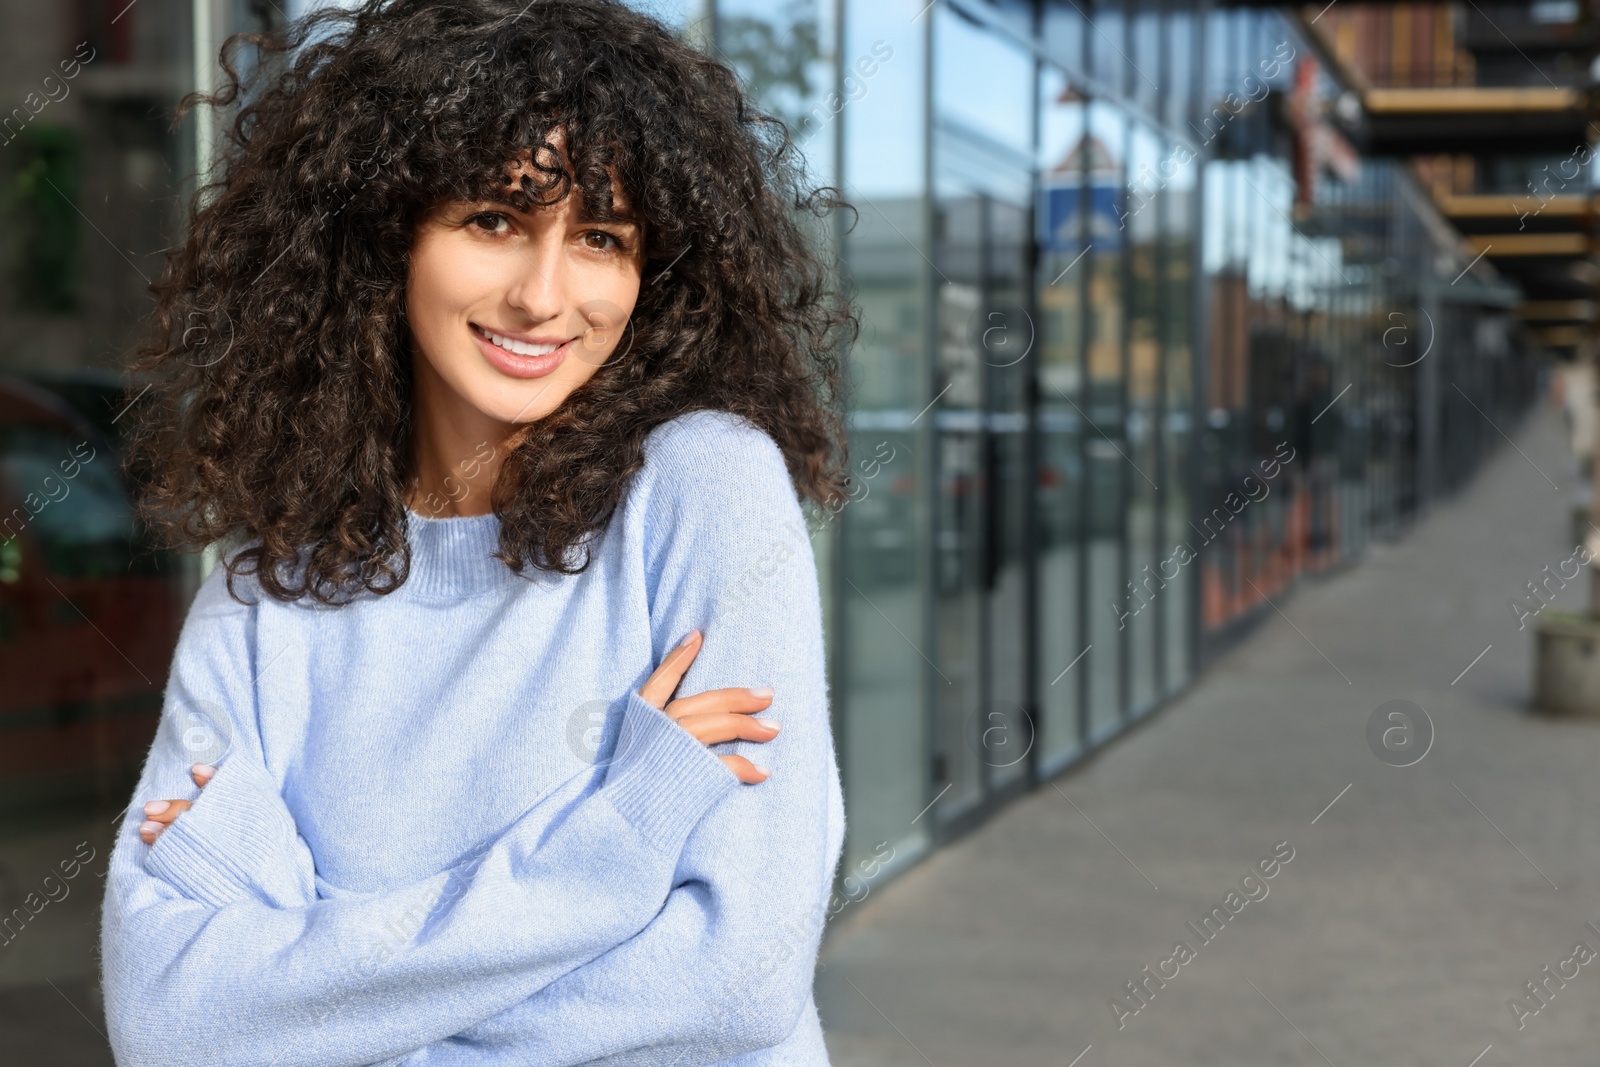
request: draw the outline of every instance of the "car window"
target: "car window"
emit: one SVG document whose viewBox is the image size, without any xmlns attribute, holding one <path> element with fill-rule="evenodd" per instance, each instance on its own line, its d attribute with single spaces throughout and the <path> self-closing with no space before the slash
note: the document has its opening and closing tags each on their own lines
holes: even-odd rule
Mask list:
<svg viewBox="0 0 1600 1067">
<path fill-rule="evenodd" d="M 123 487 L 115 458 L 104 445 L 90 445 L 85 439 L 56 428 L 34 424 L 0 426 L 0 477 L 5 481 L 14 509 L 4 517 L 6 533 L 17 533 L 26 526 L 43 547 L 48 570 L 57 575 L 75 577 L 124 573 L 136 535 L 134 512 Z"/>
</svg>

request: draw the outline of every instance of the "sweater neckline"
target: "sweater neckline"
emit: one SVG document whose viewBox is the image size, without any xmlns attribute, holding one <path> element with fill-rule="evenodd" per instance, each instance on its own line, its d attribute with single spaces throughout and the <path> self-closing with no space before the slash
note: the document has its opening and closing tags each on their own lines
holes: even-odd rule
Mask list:
<svg viewBox="0 0 1600 1067">
<path fill-rule="evenodd" d="M 404 587 L 415 595 L 435 599 L 456 599 L 506 588 L 511 582 L 522 580 L 503 562 L 493 556 L 499 545 L 500 521 L 493 512 L 469 516 L 426 516 L 407 506 L 407 537 L 411 552 L 410 572 Z"/>
</svg>

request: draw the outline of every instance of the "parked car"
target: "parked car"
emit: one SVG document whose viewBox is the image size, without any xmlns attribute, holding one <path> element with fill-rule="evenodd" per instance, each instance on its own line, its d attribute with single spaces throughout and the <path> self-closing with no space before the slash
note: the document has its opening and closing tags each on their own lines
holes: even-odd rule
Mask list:
<svg viewBox="0 0 1600 1067">
<path fill-rule="evenodd" d="M 13 811 L 39 803 L 97 802 L 126 793 L 136 776 L 157 725 L 165 679 L 191 585 L 181 558 L 147 545 L 120 472 L 115 439 L 63 397 L 64 390 L 0 376 L 0 680 L 0 807 Z M 80 380 L 71 384 L 80 399 L 115 400 L 121 390 L 111 383 Z"/>
</svg>

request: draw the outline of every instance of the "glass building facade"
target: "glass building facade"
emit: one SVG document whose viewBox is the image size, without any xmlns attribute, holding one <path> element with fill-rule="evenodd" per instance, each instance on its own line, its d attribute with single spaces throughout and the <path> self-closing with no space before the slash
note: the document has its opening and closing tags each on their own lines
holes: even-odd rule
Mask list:
<svg viewBox="0 0 1600 1067">
<path fill-rule="evenodd" d="M 1468 253 L 1401 160 L 1362 158 L 1327 120 L 1346 95 L 1299 19 L 1270 8 L 1164 3 L 879 0 L 810 4 L 717 3 L 713 45 L 792 126 L 820 180 L 838 187 L 858 212 L 832 236 L 865 323 L 851 355 L 854 501 L 816 538 L 834 658 L 834 709 L 850 821 L 843 877 L 886 876 L 1101 746 L 1184 688 L 1297 582 L 1355 559 L 1369 539 L 1390 536 L 1469 475 L 1486 448 L 1531 400 L 1541 357 L 1515 319 L 1517 290 Z M 833 77 L 776 84 L 743 51 L 753 39 L 815 42 Z"/>
<path fill-rule="evenodd" d="M 1347 96 L 1298 20 L 1269 8 L 1126 0 L 637 0 L 741 72 L 764 107 L 786 120 L 818 184 L 834 185 L 855 208 L 820 229 L 862 313 L 863 331 L 849 355 L 852 500 L 813 536 L 829 633 L 832 706 L 849 820 L 840 892 L 854 897 L 1103 745 L 1179 692 L 1300 579 L 1340 567 L 1460 484 L 1531 399 L 1542 355 L 1515 320 L 1516 291 L 1464 246 L 1401 161 L 1361 157 L 1328 122 Z M 83 840 L 108 853 L 110 821 L 131 788 L 153 732 L 176 632 L 201 574 L 201 561 L 150 552 L 116 472 L 122 360 L 216 129 L 169 116 L 231 31 L 270 28 L 306 6 L 228 0 L 83 0 L 38 6 L 0 0 L 5 101 L 0 147 L 0 514 L 0 702 L 0 920 L 20 906 L 34 875 Z M 95 898 L 88 888 L 38 919 L 50 932 L 0 941 L 0 999 L 36 1063 L 110 1063 L 103 1041 L 63 1004 L 95 1016 Z"/>
</svg>

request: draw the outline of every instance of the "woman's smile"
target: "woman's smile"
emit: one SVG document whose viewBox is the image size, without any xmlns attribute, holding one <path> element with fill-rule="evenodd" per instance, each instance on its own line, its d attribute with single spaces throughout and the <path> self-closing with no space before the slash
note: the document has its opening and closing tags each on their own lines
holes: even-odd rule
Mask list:
<svg viewBox="0 0 1600 1067">
<path fill-rule="evenodd" d="M 527 339 L 522 335 L 487 328 L 476 323 L 469 323 L 469 327 L 486 361 L 498 371 L 511 377 L 526 379 L 542 377 L 554 371 L 562 362 L 570 349 L 573 338 L 562 340 L 542 338 Z"/>
</svg>

